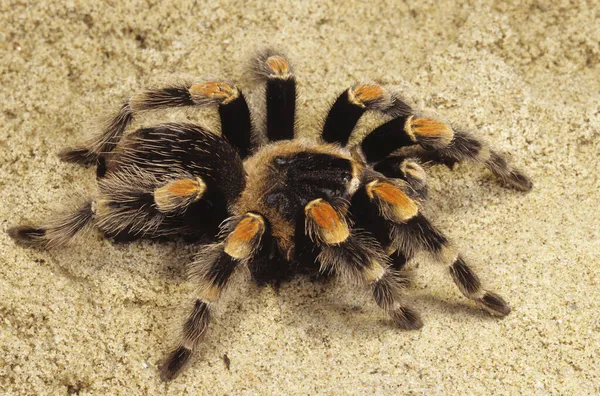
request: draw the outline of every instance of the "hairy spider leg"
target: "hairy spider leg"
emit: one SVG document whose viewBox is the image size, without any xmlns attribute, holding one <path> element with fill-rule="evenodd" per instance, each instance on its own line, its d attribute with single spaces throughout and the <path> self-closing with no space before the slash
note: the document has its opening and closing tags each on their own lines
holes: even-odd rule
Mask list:
<svg viewBox="0 0 600 396">
<path fill-rule="evenodd" d="M 502 155 L 493 150 L 485 143 L 466 132 L 455 128 L 444 122 L 429 118 L 416 116 L 407 104 L 403 114 L 383 124 L 375 129 L 364 138 L 360 145 L 368 163 L 375 164 L 375 169 L 378 169 L 378 163 L 400 148 L 417 145 L 413 155 L 423 163 L 435 164 L 439 163 L 451 166 L 460 161 L 470 160 L 484 165 L 506 184 L 522 191 L 529 191 L 532 187 L 532 183 L 524 173 L 510 165 Z M 379 169 L 385 169 L 384 165 Z"/>
<path fill-rule="evenodd" d="M 412 114 L 399 116 L 376 128 L 364 138 L 360 145 L 368 163 L 375 163 L 382 160 L 393 152 L 402 147 L 418 144 L 429 149 L 436 149 L 444 147 L 451 143 L 454 133 L 451 127 L 447 124 L 443 122 L 429 118 L 417 117 Z"/>
<path fill-rule="evenodd" d="M 332 143 L 336 143 L 342 146 L 346 146 L 353 130 L 361 117 L 366 111 L 377 111 L 394 116 L 406 114 L 411 114 L 411 108 L 398 98 L 386 90 L 383 86 L 375 84 L 357 84 L 341 93 L 331 107 L 324 122 L 322 133 L 322 138 L 325 142 Z"/>
<path fill-rule="evenodd" d="M 109 119 L 102 128 L 101 133 L 93 137 L 81 146 L 64 150 L 59 155 L 63 161 L 87 164 L 100 163 L 99 175 L 102 176 L 102 157 L 112 151 L 118 144 L 127 128 L 138 114 L 146 111 L 182 107 L 200 107 L 214 105 L 218 106 L 222 127 L 222 134 L 238 151 L 243 159 L 251 153 L 251 129 L 250 112 L 246 101 L 240 89 L 233 85 L 226 82 L 206 82 L 202 83 L 185 84 L 145 91 L 133 96 L 122 105 L 118 113 Z"/>
<path fill-rule="evenodd" d="M 421 149 L 415 150 L 411 155 L 420 159 L 424 165 L 429 165 L 442 164 L 452 169 L 457 163 L 465 161 L 470 161 L 484 166 L 488 169 L 505 184 L 518 190 L 526 192 L 532 190 L 533 184 L 529 178 L 520 170 L 512 166 L 508 162 L 504 156 L 490 148 L 488 144 L 480 140 L 469 133 L 464 131 L 455 129 L 453 141 L 448 146 L 432 151 Z"/>
<path fill-rule="evenodd" d="M 491 149 L 483 142 L 464 131 L 458 130 L 446 123 L 430 118 L 416 116 L 414 110 L 396 95 L 377 84 L 357 84 L 341 94 L 330 108 L 323 126 L 322 137 L 325 142 L 346 146 L 353 130 L 364 112 L 372 110 L 395 117 L 374 130 L 364 138 L 360 146 L 367 160 L 377 168 L 377 164 L 399 148 L 416 145 L 421 147 L 412 155 L 424 163 L 433 164 L 441 163 L 451 167 L 459 161 L 471 160 L 483 164 L 506 184 L 522 191 L 529 191 L 532 187 L 531 181 L 519 170 L 510 166 L 504 157 Z M 383 165 L 378 171 L 382 172 L 390 170 L 389 166 Z"/>
<path fill-rule="evenodd" d="M 365 186 L 365 192 L 372 204 L 378 208 L 380 216 L 385 224 L 377 224 L 383 228 L 375 234 L 383 239 L 382 234 L 387 233 L 388 249 L 396 250 L 408 257 L 412 257 L 419 251 L 429 252 L 439 263 L 446 265 L 453 280 L 464 296 L 474 301 L 479 306 L 495 316 L 505 316 L 510 312 L 510 308 L 499 295 L 483 288 L 478 276 L 466 263 L 462 257 L 444 234 L 440 231 L 421 213 L 417 204 L 400 189 L 388 180 L 373 180 Z M 367 228 L 371 232 L 372 227 Z"/>
<path fill-rule="evenodd" d="M 296 81 L 291 64 L 287 58 L 279 52 L 269 49 L 259 53 L 254 60 L 252 66 L 254 74 L 258 79 L 266 82 L 266 134 L 269 141 L 289 140 L 294 138 L 296 91 Z"/>
<path fill-rule="evenodd" d="M 235 149 L 223 138 L 193 124 L 172 123 L 139 130 L 125 137 L 121 149 L 108 157 L 106 163 L 106 175 L 98 180 L 98 195 L 89 200 L 80 209 L 57 217 L 42 226 L 20 226 L 9 230 L 10 236 L 20 243 L 51 248 L 61 245 L 86 228 L 92 221 L 107 237 L 123 242 L 145 237 L 160 237 L 177 235 L 192 239 L 207 235 L 213 237 L 218 230 L 219 224 L 229 216 L 229 206 L 245 188 L 245 175 L 241 159 Z"/>
<path fill-rule="evenodd" d="M 53 248 L 61 246 L 65 244 L 76 235 L 87 228 L 93 220 L 95 212 L 95 204 L 93 200 L 89 199 L 74 211 L 70 211 L 56 216 L 45 224 L 38 226 L 23 225 L 14 227 L 8 229 L 8 235 L 18 243 L 27 246 L 45 248 Z"/>
<path fill-rule="evenodd" d="M 426 197 L 427 190 L 425 173 L 421 167 L 409 159 L 404 159 L 396 170 L 392 168 L 389 172 L 381 172 L 384 176 L 392 178 L 386 182 L 380 182 L 381 174 L 374 172 L 365 176 L 363 181 L 363 185 L 354 195 L 351 202 L 351 214 L 356 226 L 366 230 L 375 237 L 389 255 L 392 267 L 397 271 L 401 271 L 410 259 L 414 256 L 412 252 L 403 251 L 392 246 L 390 221 L 386 216 L 399 221 L 413 214 L 424 201 Z"/>
<path fill-rule="evenodd" d="M 398 272 L 390 268 L 389 260 L 382 247 L 376 240 L 367 234 L 356 230 L 351 230 L 346 219 L 344 206 L 336 203 L 332 204 L 322 199 L 316 199 L 305 205 L 305 230 L 306 234 L 320 250 L 317 259 L 321 266 L 320 272 L 333 272 L 350 284 L 366 285 L 370 288 L 375 301 L 383 310 L 387 312 L 397 325 L 404 329 L 419 329 L 423 324 L 418 313 L 403 301 L 403 289 L 407 282 Z"/>
<path fill-rule="evenodd" d="M 223 241 L 205 246 L 199 253 L 196 261 L 189 266 L 189 278 L 198 285 L 196 300 L 183 325 L 178 344 L 169 354 L 161 366 L 161 378 L 166 381 L 175 378 L 187 364 L 197 346 L 205 334 L 211 319 L 211 311 L 230 282 L 233 274 L 241 267 L 251 265 L 254 258 L 260 254 L 263 236 L 268 232 L 266 220 L 260 214 L 248 213 L 243 216 L 232 219 L 223 226 L 222 232 L 228 234 Z"/>
</svg>

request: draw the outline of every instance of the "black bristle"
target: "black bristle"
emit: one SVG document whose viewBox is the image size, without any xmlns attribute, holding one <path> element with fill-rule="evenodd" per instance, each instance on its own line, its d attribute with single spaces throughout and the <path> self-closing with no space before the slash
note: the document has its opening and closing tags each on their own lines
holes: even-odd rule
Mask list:
<svg viewBox="0 0 600 396">
<path fill-rule="evenodd" d="M 434 254 L 440 252 L 443 247 L 448 245 L 448 239 L 425 217 L 421 214 L 419 214 L 408 221 L 404 227 L 407 227 L 406 232 L 414 238 L 421 246 L 421 248 Z"/>
<path fill-rule="evenodd" d="M 352 219 L 355 223 L 356 227 L 367 231 L 375 237 L 380 242 L 382 246 L 386 246 L 391 242 L 390 235 L 390 222 L 381 216 L 378 208 L 370 199 L 367 194 L 365 187 L 363 186 L 353 195 L 350 208 Z"/>
<path fill-rule="evenodd" d="M 107 171 L 106 161 L 106 157 L 104 155 L 100 155 L 97 160 L 96 177 L 100 178 L 104 177 Z"/>
<path fill-rule="evenodd" d="M 397 271 L 401 271 L 406 265 L 409 259 L 404 253 L 399 250 L 396 251 L 390 255 L 391 262 L 392 264 L 392 268 Z"/>
<path fill-rule="evenodd" d="M 382 308 L 387 309 L 391 307 L 396 298 L 394 285 L 391 282 L 391 277 L 384 277 L 373 284 L 373 294 L 376 304 Z"/>
<path fill-rule="evenodd" d="M 381 173 L 389 178 L 395 178 L 406 179 L 406 178 L 400 167 L 401 163 L 408 157 L 402 156 L 389 156 L 384 159 L 376 164 L 373 168 L 376 171 Z"/>
<path fill-rule="evenodd" d="M 181 86 L 169 87 L 146 91 L 140 96 L 144 99 L 136 101 L 136 110 L 148 110 L 168 108 L 176 107 L 193 106 L 194 104 L 188 86 L 183 85 Z"/>
<path fill-rule="evenodd" d="M 216 261 L 211 264 L 206 275 L 207 279 L 210 279 L 211 283 L 219 288 L 223 288 L 239 264 L 239 260 L 233 258 L 227 254 L 221 254 Z"/>
</svg>

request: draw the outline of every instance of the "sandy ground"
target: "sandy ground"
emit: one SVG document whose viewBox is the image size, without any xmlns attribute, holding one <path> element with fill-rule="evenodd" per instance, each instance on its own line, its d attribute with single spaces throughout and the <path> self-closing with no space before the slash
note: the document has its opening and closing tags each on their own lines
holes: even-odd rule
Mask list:
<svg viewBox="0 0 600 396">
<path fill-rule="evenodd" d="M 0 385 L 2 394 L 183 394 L 598 394 L 600 390 L 600 216 L 598 212 L 600 159 L 600 9 L 590 1 L 464 3 L 458 8 L 451 2 L 330 2 L 242 1 L 233 3 L 136 1 L 110 2 L 101 7 L 91 3 L 5 0 L 0 3 Z M 64 249 L 47 252 L 18 248 L 4 230 L 23 221 L 45 219 L 57 208 L 69 206 L 72 191 L 94 192 L 93 170 L 59 162 L 56 153 L 91 131 L 96 117 L 133 92 L 179 76 L 240 78 L 251 52 L 270 43 L 285 48 L 296 66 L 301 96 L 298 107 L 302 135 L 316 134 L 327 106 L 340 91 L 359 80 L 370 79 L 398 85 L 419 107 L 474 130 L 530 175 L 536 186 L 528 195 L 503 188 L 483 169 L 462 164 L 455 172 L 437 168 L 430 171 L 431 215 L 473 262 L 484 280 L 510 301 L 514 312 L 504 320 L 491 319 L 463 298 L 449 279 L 426 257 L 417 258 L 418 272 L 410 294 L 426 323 L 421 331 L 404 332 L 394 329 L 369 299 L 355 291 L 297 280 L 276 291 L 271 288 L 240 287 L 222 308 L 204 345 L 187 372 L 170 384 L 160 382 L 156 365 L 171 344 L 170 333 L 179 317 L 177 308 L 188 301 L 191 287 L 184 282 L 183 266 L 197 248 L 176 243 L 164 246 L 149 241 L 115 246 L 93 231 Z M 204 124 L 215 128 L 214 114 L 164 112 L 142 123 L 179 117 L 204 120 Z M 361 123 L 362 132 L 374 122 L 368 119 Z"/>
</svg>

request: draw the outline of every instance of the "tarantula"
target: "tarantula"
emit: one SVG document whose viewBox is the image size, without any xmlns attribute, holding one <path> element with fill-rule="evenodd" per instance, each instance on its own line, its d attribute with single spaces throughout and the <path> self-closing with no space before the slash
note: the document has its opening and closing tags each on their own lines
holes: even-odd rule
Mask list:
<svg viewBox="0 0 600 396">
<path fill-rule="evenodd" d="M 468 159 L 483 165 L 509 185 L 525 192 L 533 186 L 527 177 L 479 139 L 446 123 L 419 115 L 394 92 L 378 84 L 360 83 L 344 91 L 331 106 L 318 141 L 296 139 L 295 122 L 296 81 L 290 61 L 278 51 L 264 50 L 253 59 L 252 72 L 266 87 L 266 123 L 261 127 L 253 124 L 249 107 L 240 88 L 228 82 L 193 83 L 146 91 L 127 100 L 105 126 L 102 133 L 80 147 L 61 152 L 64 161 L 96 165 L 99 193 L 74 211 L 61 215 L 41 226 L 20 226 L 8 230 L 11 237 L 22 244 L 50 248 L 62 245 L 93 222 L 109 239 L 128 240 L 144 237 L 182 236 L 192 241 L 209 235 L 213 242 L 203 245 L 189 269 L 190 278 L 197 284 L 197 294 L 177 343 L 161 365 L 161 378 L 171 380 L 182 370 L 208 328 L 212 310 L 236 271 L 246 267 L 258 283 L 283 281 L 298 273 L 334 274 L 355 285 L 367 286 L 371 291 L 375 301 L 401 329 L 418 329 L 423 325 L 418 313 L 403 301 L 403 288 L 407 279 L 402 267 L 419 251 L 428 252 L 447 269 L 461 293 L 494 316 L 504 317 L 511 309 L 500 296 L 482 287 L 482 282 L 447 238 L 421 212 L 427 194 L 426 175 L 420 164 L 454 164 Z M 214 134 L 200 126 L 188 123 L 168 123 L 123 134 L 136 116 L 144 111 L 180 107 L 218 106 L 222 135 Z M 379 112 L 389 119 L 366 136 L 360 143 L 349 147 L 348 142 L 354 127 L 365 111 Z M 258 144 L 255 134 L 266 134 L 267 144 Z"/>
</svg>

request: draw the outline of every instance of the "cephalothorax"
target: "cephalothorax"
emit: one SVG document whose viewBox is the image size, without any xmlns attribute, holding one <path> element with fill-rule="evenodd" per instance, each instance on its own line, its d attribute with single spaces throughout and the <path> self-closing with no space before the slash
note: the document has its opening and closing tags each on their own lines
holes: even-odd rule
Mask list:
<svg viewBox="0 0 600 396">
<path fill-rule="evenodd" d="M 297 273 L 334 274 L 353 284 L 369 287 L 377 304 L 403 329 L 418 329 L 423 325 L 418 314 L 404 302 L 403 289 L 406 279 L 401 269 L 419 250 L 431 253 L 436 260 L 447 267 L 460 292 L 493 315 L 505 316 L 511 310 L 500 296 L 483 288 L 479 279 L 450 242 L 421 212 L 427 194 L 426 176 L 421 164 L 453 164 L 467 159 L 484 165 L 505 183 L 525 192 L 531 189 L 531 182 L 519 171 L 511 167 L 504 158 L 475 137 L 448 124 L 419 115 L 396 94 L 382 86 L 369 83 L 357 84 L 342 93 L 333 104 L 323 124 L 322 136 L 316 140 L 295 139 L 296 82 L 290 62 L 281 53 L 270 50 L 261 52 L 253 61 L 253 72 L 266 86 L 266 125 L 252 125 L 250 110 L 240 89 L 229 82 L 191 83 L 143 92 L 126 101 L 100 134 L 81 147 L 60 154 L 65 161 L 97 165 L 99 192 L 75 211 L 57 217 L 42 226 L 19 226 L 8 231 L 20 243 L 50 248 L 63 244 L 92 222 L 110 238 L 126 241 L 142 237 L 182 236 L 191 241 L 210 236 L 214 242 L 203 245 L 189 268 L 190 279 L 198 285 L 195 303 L 184 321 L 179 341 L 162 365 L 162 379 L 171 379 L 181 371 L 208 327 L 212 306 L 217 303 L 233 274 L 245 266 L 259 283 L 284 280 Z M 168 123 L 123 134 L 139 112 L 176 107 L 217 105 L 222 127 L 222 136 L 212 133 L 195 124 Z M 348 147 L 349 138 L 363 112 L 376 111 L 389 119 L 354 146 Z M 259 146 L 252 134 L 267 136 L 268 143 Z"/>
</svg>

